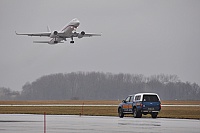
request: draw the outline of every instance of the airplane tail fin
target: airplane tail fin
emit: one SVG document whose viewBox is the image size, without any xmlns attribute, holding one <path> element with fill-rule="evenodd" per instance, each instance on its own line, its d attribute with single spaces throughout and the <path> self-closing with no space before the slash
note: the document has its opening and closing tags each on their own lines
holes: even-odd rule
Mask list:
<svg viewBox="0 0 200 133">
<path fill-rule="evenodd" d="M 51 32 L 51 31 L 48 25 L 47 27 L 47 31 L 50 32 Z"/>
</svg>

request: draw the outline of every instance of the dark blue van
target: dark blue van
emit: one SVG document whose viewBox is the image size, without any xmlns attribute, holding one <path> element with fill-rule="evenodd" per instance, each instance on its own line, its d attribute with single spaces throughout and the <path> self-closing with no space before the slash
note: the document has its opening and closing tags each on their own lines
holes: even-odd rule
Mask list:
<svg viewBox="0 0 200 133">
<path fill-rule="evenodd" d="M 120 118 L 123 118 L 124 116 L 124 114 L 134 114 L 132 115 L 136 118 L 141 118 L 143 113 L 143 115 L 151 114 L 152 118 L 157 118 L 157 116 L 159 112 L 161 109 L 161 104 L 159 96 L 155 93 L 138 93 L 134 95 L 129 95 L 126 99 L 122 101 L 123 102 L 119 104 L 118 109 L 118 113 Z"/>
</svg>

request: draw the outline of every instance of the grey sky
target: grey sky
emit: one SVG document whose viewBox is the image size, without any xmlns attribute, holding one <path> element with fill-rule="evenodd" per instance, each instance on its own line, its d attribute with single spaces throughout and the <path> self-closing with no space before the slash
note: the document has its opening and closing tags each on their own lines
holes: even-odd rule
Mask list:
<svg viewBox="0 0 200 133">
<path fill-rule="evenodd" d="M 13 90 L 20 90 L 25 83 L 34 81 L 41 76 L 56 73 L 64 73 L 82 71 L 94 71 L 118 73 L 144 74 L 146 76 L 157 74 L 174 74 L 179 76 L 180 80 L 185 81 L 200 83 L 200 15 L 200 0 L 147 0 L 98 0 L 78 0 L 74 1 L 68 0 L 61 0 L 57 1 L 51 0 L 0 0 L 0 59 L 1 63 L 0 68 L 0 86 L 9 87 Z M 62 44 L 52 46 L 47 44 L 34 44 L 32 40 L 48 40 L 48 38 L 21 36 L 16 36 L 14 32 L 42 32 L 47 30 L 47 25 L 53 30 L 59 30 L 73 18 L 78 18 L 81 22 L 78 31 L 92 32 L 97 33 L 103 33 L 103 37 L 96 37 L 79 39 L 75 39 L 75 44 L 70 44 L 69 41 Z"/>
</svg>

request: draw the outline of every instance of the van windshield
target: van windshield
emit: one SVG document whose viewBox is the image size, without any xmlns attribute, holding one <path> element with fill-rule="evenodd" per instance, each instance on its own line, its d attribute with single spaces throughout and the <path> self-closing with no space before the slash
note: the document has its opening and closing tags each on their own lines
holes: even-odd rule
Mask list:
<svg viewBox="0 0 200 133">
<path fill-rule="evenodd" d="M 144 95 L 143 97 L 143 101 L 146 102 L 159 102 L 159 100 L 157 96 L 158 95 Z"/>
</svg>

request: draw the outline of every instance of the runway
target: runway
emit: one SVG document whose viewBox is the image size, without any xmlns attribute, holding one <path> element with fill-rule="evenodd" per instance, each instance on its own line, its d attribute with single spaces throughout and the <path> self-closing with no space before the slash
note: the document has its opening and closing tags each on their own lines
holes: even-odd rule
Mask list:
<svg viewBox="0 0 200 133">
<path fill-rule="evenodd" d="M 128 117 L 120 118 L 116 117 L 96 116 L 86 116 L 64 115 L 46 115 L 46 133 L 114 133 L 118 132 L 133 133 L 131 132 L 138 133 L 167 133 L 171 132 L 176 133 L 199 133 L 200 129 L 200 120 L 180 119 L 171 119 L 159 118 L 155 119 L 149 118 L 138 118 Z M 44 115 L 20 114 L 0 114 L 0 132 L 5 133 L 40 133 L 44 132 Z"/>
</svg>

